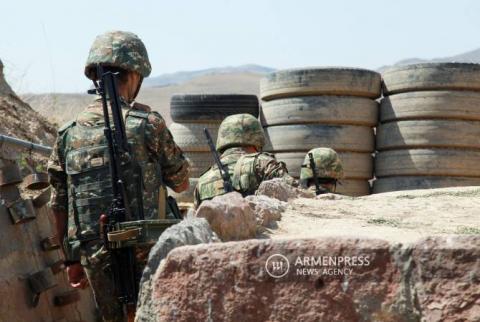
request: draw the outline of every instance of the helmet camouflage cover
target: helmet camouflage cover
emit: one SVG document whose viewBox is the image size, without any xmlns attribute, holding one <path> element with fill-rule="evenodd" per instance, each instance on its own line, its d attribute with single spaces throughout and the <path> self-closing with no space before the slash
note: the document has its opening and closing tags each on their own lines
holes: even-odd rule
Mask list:
<svg viewBox="0 0 480 322">
<path fill-rule="evenodd" d="M 147 51 L 144 44 L 137 35 L 130 32 L 118 31 L 111 31 L 97 36 L 90 50 L 85 67 L 85 75 L 90 79 L 96 78 L 95 66 L 98 64 L 105 66 L 119 67 L 128 71 L 133 71 L 137 72 L 144 77 L 149 77 L 151 70 L 151 66 L 148 57 Z"/>
<path fill-rule="evenodd" d="M 317 178 L 336 179 L 342 179 L 344 174 L 343 173 L 343 168 L 342 163 L 337 153 L 333 149 L 329 148 L 316 148 L 311 150 L 306 154 L 301 170 L 300 176 L 300 180 L 307 180 L 313 178 L 313 173 L 310 164 L 309 153 L 312 153 L 314 161 L 316 168 Z"/>
<path fill-rule="evenodd" d="M 258 119 L 249 114 L 238 114 L 232 115 L 224 119 L 219 128 L 216 147 L 219 152 L 222 152 L 226 149 L 231 147 L 248 146 L 255 146 L 260 151 L 263 147 L 265 143 L 265 137 L 263 129 Z"/>
</svg>

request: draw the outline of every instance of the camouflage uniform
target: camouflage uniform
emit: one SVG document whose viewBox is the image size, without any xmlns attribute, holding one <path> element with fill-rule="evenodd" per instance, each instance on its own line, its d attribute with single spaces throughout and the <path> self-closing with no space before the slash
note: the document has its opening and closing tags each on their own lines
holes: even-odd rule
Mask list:
<svg viewBox="0 0 480 322">
<path fill-rule="evenodd" d="M 320 187 L 323 193 L 334 193 L 337 181 L 343 178 L 343 167 L 340 159 L 335 151 L 329 148 L 316 148 L 311 150 L 306 155 L 302 167 L 300 175 L 300 187 L 309 191 L 316 192 L 316 188 L 313 180 L 314 176 L 311 167 L 309 155 L 311 152 L 315 164 L 315 168 Z"/>
<path fill-rule="evenodd" d="M 258 120 L 249 114 L 238 114 L 226 118 L 222 123 L 219 129 L 216 147 L 218 151 L 222 153 L 220 158 L 223 165 L 227 167 L 228 169 L 234 190 L 240 192 L 243 196 L 254 194 L 261 182 L 275 178 L 282 178 L 291 185 L 297 185 L 295 179 L 288 174 L 288 170 L 283 162 L 278 162 L 273 155 L 265 152 L 247 153 L 243 147 L 250 146 L 254 146 L 260 152 L 265 142 L 263 130 Z M 211 199 L 216 196 L 224 194 L 223 181 L 216 164 L 214 165 L 200 177 L 194 192 L 195 206 L 198 207 L 203 200 Z"/>
<path fill-rule="evenodd" d="M 125 317 L 122 306 L 115 298 L 109 256 L 99 239 L 99 218 L 101 214 L 106 213 L 111 203 L 111 182 L 108 164 L 107 142 L 103 132 L 104 115 L 101 102 L 98 98 L 94 103 L 78 115 L 77 119 L 66 124 L 59 130 L 58 135 L 48 167 L 52 189 L 51 205 L 52 209 L 68 214 L 67 234 L 64 238 L 64 246 L 66 253 L 66 260 L 72 262 L 81 261 L 94 292 L 97 303 L 105 321 L 124 321 Z M 136 170 L 123 166 L 128 161 L 122 160 L 122 176 L 126 182 L 127 195 L 132 211 L 138 211 L 141 199 L 145 219 L 158 219 L 159 207 L 166 207 L 159 201 L 159 188 L 164 184 L 172 188 L 178 187 L 187 179 L 189 166 L 181 150 L 175 143 L 162 117 L 147 106 L 135 103 L 132 107 L 121 97 L 122 111 L 124 115 L 126 134 L 133 158 L 140 168 Z M 136 71 L 143 76 L 149 76 L 150 66 L 144 45 L 134 34 L 122 32 L 113 32 L 97 37 L 88 58 L 85 73 L 89 78 L 96 79 L 94 64 L 99 63 L 123 68 L 130 71 Z M 150 248 L 140 248 L 136 248 L 138 271 L 142 271 Z"/>
</svg>

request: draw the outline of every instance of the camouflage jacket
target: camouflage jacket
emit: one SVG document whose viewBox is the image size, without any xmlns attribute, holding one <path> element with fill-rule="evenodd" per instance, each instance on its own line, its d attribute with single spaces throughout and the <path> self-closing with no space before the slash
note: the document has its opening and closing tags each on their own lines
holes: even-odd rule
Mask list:
<svg viewBox="0 0 480 322">
<path fill-rule="evenodd" d="M 77 119 L 64 125 L 60 130 L 51 156 L 48 165 L 48 169 L 52 191 L 50 206 L 55 210 L 68 213 L 68 223 L 67 242 L 78 245 L 80 240 L 98 235 L 98 218 L 101 213 L 105 213 L 111 201 L 104 198 L 110 188 L 109 175 L 105 176 L 105 166 L 102 172 L 97 171 L 94 162 L 101 166 L 109 163 L 105 152 L 106 139 L 103 134 L 103 112 L 100 100 L 96 100 L 92 105 L 78 115 Z M 175 143 L 162 117 L 157 112 L 151 112 L 149 107 L 138 104 L 131 108 L 123 102 L 123 110 L 125 117 L 125 126 L 129 143 L 134 157 L 140 166 L 141 170 L 137 177 L 141 177 L 141 192 L 145 219 L 154 219 L 158 214 L 159 200 L 159 189 L 162 183 L 174 188 L 182 184 L 188 176 L 188 170 L 189 166 L 181 150 Z M 136 196 L 129 195 L 130 206 L 139 205 Z M 135 175 L 125 170 L 124 176 L 126 181 Z M 127 194 L 131 191 L 131 182 L 127 182 Z M 66 254 L 71 259 L 77 259 L 75 254 Z"/>
<path fill-rule="evenodd" d="M 274 155 L 264 152 L 252 153 L 248 153 L 240 147 L 226 149 L 221 156 L 221 161 L 223 165 L 227 166 L 232 182 L 233 189 L 245 196 L 254 194 L 262 181 L 269 180 L 275 178 L 283 178 L 288 184 L 297 185 L 296 180 L 289 175 L 285 163 L 276 161 Z M 200 177 L 194 192 L 194 199 L 195 207 L 198 207 L 203 200 L 211 199 L 216 196 L 224 194 L 223 181 L 216 165 L 214 165 Z"/>
</svg>

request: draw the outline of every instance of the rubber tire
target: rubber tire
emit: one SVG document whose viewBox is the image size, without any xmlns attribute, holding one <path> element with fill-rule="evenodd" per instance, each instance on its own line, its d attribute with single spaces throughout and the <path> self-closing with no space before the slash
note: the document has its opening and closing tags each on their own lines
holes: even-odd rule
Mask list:
<svg viewBox="0 0 480 322">
<path fill-rule="evenodd" d="M 357 196 L 362 196 L 369 195 L 371 192 L 370 183 L 366 180 L 344 180 L 340 180 L 341 184 L 337 184 L 336 191 L 336 193 L 344 195 L 356 197 Z"/>
<path fill-rule="evenodd" d="M 480 93 L 464 91 L 425 91 L 420 92 L 405 93 L 389 96 L 382 99 L 380 107 L 380 122 L 386 122 L 402 120 L 425 119 L 449 119 L 480 120 Z"/>
<path fill-rule="evenodd" d="M 433 90 L 463 90 L 480 91 L 480 64 L 468 63 L 425 63 L 395 67 L 386 70 L 382 73 L 383 79 L 383 96 L 406 92 Z"/>
<path fill-rule="evenodd" d="M 184 123 L 187 122 L 191 123 L 202 122 L 220 122 L 225 118 L 230 115 L 246 113 L 258 117 L 259 113 L 259 103 L 256 95 L 228 94 L 222 95 L 218 94 L 212 95 L 203 94 L 195 95 L 188 95 L 175 95 L 171 97 L 170 108 L 171 117 L 174 122 Z"/>
<path fill-rule="evenodd" d="M 480 151 L 475 151 L 456 149 L 414 149 L 410 150 L 396 150 L 380 152 L 376 155 L 375 162 L 375 171 L 377 177 L 394 176 L 450 176 L 473 177 L 480 177 Z"/>
<path fill-rule="evenodd" d="M 338 154 L 342 162 L 344 171 L 345 179 L 371 179 L 373 176 L 373 156 L 369 153 L 339 152 Z M 284 161 L 291 176 L 298 178 L 300 176 L 300 172 L 305 156 L 308 151 L 302 152 L 294 152 L 276 153 L 275 155 L 278 161 Z"/>
<path fill-rule="evenodd" d="M 377 128 L 377 150 L 421 148 L 463 148 L 480 149 L 480 122 L 476 121 L 444 120 L 419 120 L 417 121 L 401 121 L 382 124 Z"/>
<path fill-rule="evenodd" d="M 379 178 L 373 182 L 373 193 L 380 193 L 384 192 L 408 190 L 423 189 L 430 189 L 451 187 L 472 186 L 480 186 L 480 178 L 456 177 L 423 176 L 399 176 L 397 177 Z"/>
<path fill-rule="evenodd" d="M 260 85 L 260 95 L 262 100 L 267 101 L 274 99 L 288 97 L 316 95 L 337 95 L 356 96 L 374 98 L 378 98 L 381 93 L 381 77 L 379 73 L 370 70 L 350 68 L 314 68 L 310 69 L 293 69 L 274 72 L 261 80 Z"/>
<path fill-rule="evenodd" d="M 186 191 L 181 193 L 177 193 L 172 190 L 168 187 L 168 195 L 171 196 L 176 199 L 177 203 L 184 202 L 189 203 L 193 203 L 194 200 L 193 195 L 194 190 L 198 182 L 198 178 L 190 178 L 189 181 L 189 187 Z"/>
<path fill-rule="evenodd" d="M 216 142 L 218 132 L 219 124 L 215 123 L 172 123 L 169 128 L 170 131 L 177 145 L 185 152 L 206 152 L 211 151 L 206 141 L 205 135 L 203 129 L 206 128 L 209 130 L 211 136 L 214 143 Z"/>
<path fill-rule="evenodd" d="M 349 151 L 352 152 L 372 152 L 374 149 L 374 135 L 373 131 L 370 127 L 349 125 L 331 125 L 306 124 L 302 125 L 284 125 L 268 127 L 264 130 L 267 137 L 267 144 L 264 150 L 273 152 L 306 151 L 318 147 L 329 147 L 339 152 Z"/>
<path fill-rule="evenodd" d="M 375 127 L 378 121 L 378 103 L 371 99 L 358 97 L 338 96 L 312 96 L 310 97 L 289 98 L 270 101 L 262 103 L 262 121 L 266 126 L 292 124 L 307 124 L 311 123 L 334 124 L 342 124 L 361 125 Z"/>
<path fill-rule="evenodd" d="M 214 162 L 211 152 L 185 152 L 184 154 L 187 158 L 190 164 L 190 168 L 189 177 L 197 178 L 201 176 L 204 172 L 212 166 Z"/>
</svg>

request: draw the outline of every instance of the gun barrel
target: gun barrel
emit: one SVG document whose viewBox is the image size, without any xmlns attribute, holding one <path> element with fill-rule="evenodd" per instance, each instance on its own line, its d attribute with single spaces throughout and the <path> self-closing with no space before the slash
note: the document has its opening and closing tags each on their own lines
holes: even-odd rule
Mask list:
<svg viewBox="0 0 480 322">
<path fill-rule="evenodd" d="M 23 150 L 29 151 L 37 153 L 41 155 L 48 156 L 50 155 L 52 151 L 52 147 L 42 145 L 31 142 L 13 137 L 0 134 L 0 147 L 4 146 L 3 145 L 3 144 L 10 145 L 21 148 Z"/>
</svg>

